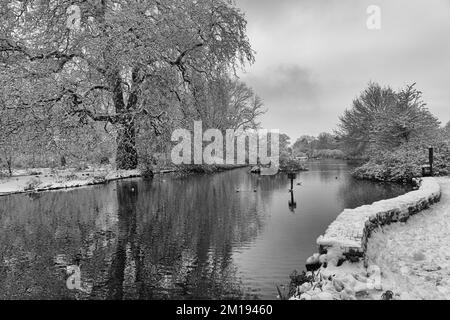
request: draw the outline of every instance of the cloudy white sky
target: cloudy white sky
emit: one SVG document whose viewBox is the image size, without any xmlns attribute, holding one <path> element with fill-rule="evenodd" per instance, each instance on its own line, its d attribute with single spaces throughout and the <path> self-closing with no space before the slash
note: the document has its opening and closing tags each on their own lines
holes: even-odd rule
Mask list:
<svg viewBox="0 0 450 320">
<path fill-rule="evenodd" d="M 421 90 L 430 110 L 444 123 L 450 120 L 450 0 L 444 0 L 236 0 L 237 4 L 245 13 L 248 23 L 248 34 L 256 54 L 256 63 L 247 68 L 241 79 L 248 83 L 264 100 L 268 112 L 262 119 L 262 125 L 266 128 L 275 128 L 287 133 L 293 140 L 303 134 L 317 134 L 324 131 L 332 131 L 338 123 L 338 117 L 345 109 L 350 107 L 353 99 L 363 90 L 370 80 L 398 89 L 409 83 L 417 82 L 417 88 Z M 368 15 L 366 11 L 369 5 L 378 5 L 381 9 L 381 30 L 368 30 L 366 26 Z"/>
</svg>

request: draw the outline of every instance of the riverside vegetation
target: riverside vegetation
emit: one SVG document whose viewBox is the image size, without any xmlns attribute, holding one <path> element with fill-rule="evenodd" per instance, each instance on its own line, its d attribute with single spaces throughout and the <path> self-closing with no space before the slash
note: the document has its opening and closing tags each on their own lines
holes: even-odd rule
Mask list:
<svg viewBox="0 0 450 320">
<path fill-rule="evenodd" d="M 354 176 L 358 178 L 385 181 L 410 183 L 414 177 L 421 177 L 421 166 L 428 163 L 428 149 L 431 145 L 434 149 L 434 163 L 435 173 L 439 175 L 448 175 L 450 167 L 450 121 L 445 127 L 441 127 L 439 121 L 428 109 L 422 98 L 422 93 L 416 89 L 414 84 L 395 92 L 391 87 L 383 87 L 375 83 L 370 83 L 368 87 L 358 98 L 353 101 L 353 106 L 341 116 L 337 135 L 346 154 L 350 156 L 363 159 L 365 163 L 354 171 Z"/>
</svg>

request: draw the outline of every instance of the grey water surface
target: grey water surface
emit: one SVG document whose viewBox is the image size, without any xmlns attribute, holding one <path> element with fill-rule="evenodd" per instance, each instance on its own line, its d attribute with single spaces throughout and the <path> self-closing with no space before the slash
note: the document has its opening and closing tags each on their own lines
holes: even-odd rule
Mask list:
<svg viewBox="0 0 450 320">
<path fill-rule="evenodd" d="M 238 299 L 276 299 L 276 286 L 289 283 L 289 275 L 294 269 L 303 270 L 306 258 L 317 251 L 316 239 L 344 208 L 352 208 L 405 193 L 410 187 L 354 180 L 349 173 L 351 165 L 339 160 L 324 160 L 307 163 L 311 171 L 299 173 L 295 182 L 293 196 L 296 207 L 290 206 L 290 182 L 284 174 L 264 177 L 250 174 L 246 168 L 209 175 L 193 175 L 181 177 L 175 174 L 157 176 L 153 180 L 129 179 L 98 186 L 28 195 L 14 195 L 0 198 L 0 298 L 17 299 Z M 81 282 L 77 289 L 69 289 L 67 285 L 67 266 L 79 265 Z"/>
</svg>

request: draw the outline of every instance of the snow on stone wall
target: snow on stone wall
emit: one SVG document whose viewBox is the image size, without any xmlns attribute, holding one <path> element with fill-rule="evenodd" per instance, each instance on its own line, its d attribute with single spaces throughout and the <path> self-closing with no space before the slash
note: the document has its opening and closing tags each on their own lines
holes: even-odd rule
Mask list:
<svg viewBox="0 0 450 320">
<path fill-rule="evenodd" d="M 316 241 L 319 246 L 319 251 L 322 255 L 332 249 L 335 251 L 340 251 L 346 260 L 355 261 L 364 257 L 367 246 L 367 241 L 372 231 L 384 225 L 399 221 L 404 222 L 412 215 L 428 207 L 435 202 L 439 201 L 441 193 L 439 184 L 434 178 L 430 177 L 421 179 L 419 189 L 398 197 L 390 199 L 378 201 L 370 205 L 366 205 L 353 209 L 345 209 L 327 229 L 324 235 L 320 236 Z"/>
</svg>

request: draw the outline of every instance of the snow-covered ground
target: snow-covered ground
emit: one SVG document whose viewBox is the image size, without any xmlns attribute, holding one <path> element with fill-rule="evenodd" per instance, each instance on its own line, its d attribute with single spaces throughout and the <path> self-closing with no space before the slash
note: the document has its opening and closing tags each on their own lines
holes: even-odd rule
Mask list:
<svg viewBox="0 0 450 320">
<path fill-rule="evenodd" d="M 382 231 L 373 234 L 368 243 L 367 255 L 370 263 L 380 267 L 382 275 L 381 281 L 384 290 L 390 290 L 396 294 L 402 299 L 450 299 L 450 178 L 437 178 L 441 188 L 441 201 L 430 208 L 412 217 L 405 223 L 398 223 L 384 227 Z"/>
<path fill-rule="evenodd" d="M 139 170 L 114 170 L 109 167 L 103 167 L 84 170 L 64 169 L 66 170 L 52 170 L 47 168 L 37 169 L 30 171 L 15 171 L 13 176 L 0 179 L 0 196 L 2 195 L 25 192 L 32 191 L 40 191 L 67 188 L 71 188 L 90 185 L 103 183 L 109 181 L 124 178 L 136 177 L 141 175 Z"/>
<path fill-rule="evenodd" d="M 396 202 L 407 209 L 413 202 L 417 203 L 436 193 L 440 189 L 441 201 L 413 216 L 405 223 L 396 222 L 388 226 L 379 227 L 378 231 L 372 233 L 368 240 L 366 253 L 367 265 L 361 261 L 354 263 L 346 261 L 338 267 L 338 261 L 343 258 L 342 243 L 337 246 L 330 246 L 327 253 L 322 255 L 317 254 L 307 260 L 317 260 L 322 264 L 327 263 L 314 273 L 306 273 L 312 280 L 298 287 L 292 299 L 308 300 L 349 299 L 450 299 L 450 254 L 449 250 L 450 240 L 450 177 L 422 180 L 421 189 L 382 203 Z M 373 209 L 377 208 L 380 203 L 375 203 Z M 360 207 L 365 209 L 370 207 Z"/>
<path fill-rule="evenodd" d="M 74 168 L 58 169 L 41 168 L 14 170 L 12 177 L 5 177 L 0 175 L 0 196 L 26 192 L 32 192 L 71 188 L 104 183 L 109 181 L 142 176 L 141 172 L 137 169 L 133 170 L 117 170 L 109 165 L 98 167 L 91 167 L 85 170 L 78 170 Z M 153 174 L 163 174 L 177 171 L 177 168 L 166 167 L 153 170 Z M 223 169 L 232 169 L 240 167 L 231 165 L 220 167 Z"/>
<path fill-rule="evenodd" d="M 317 241 L 318 245 L 324 247 L 339 247 L 346 251 L 352 250 L 361 254 L 364 253 L 369 231 L 368 231 L 392 221 L 401 221 L 404 219 L 408 219 L 411 214 L 420 211 L 423 207 L 422 205 L 433 203 L 439 198 L 440 192 L 440 186 L 434 178 L 422 178 L 419 189 L 394 198 L 382 200 L 353 209 L 345 209 L 330 225 L 327 229 L 324 235 L 319 237 Z"/>
</svg>

